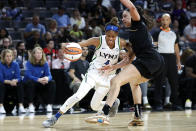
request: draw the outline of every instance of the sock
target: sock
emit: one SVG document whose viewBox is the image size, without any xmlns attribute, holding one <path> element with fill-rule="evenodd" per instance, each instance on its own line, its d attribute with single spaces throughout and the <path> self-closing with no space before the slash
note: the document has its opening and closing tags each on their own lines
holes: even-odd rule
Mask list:
<svg viewBox="0 0 196 131">
<path fill-rule="evenodd" d="M 55 115 L 55 116 L 57 119 L 58 121 L 58 119 L 62 114 L 59 112 L 58 111 Z"/>
<path fill-rule="evenodd" d="M 108 115 L 111 108 L 109 105 L 105 104 L 102 110 L 106 116 L 107 115 Z"/>
<path fill-rule="evenodd" d="M 147 96 L 143 97 L 143 104 L 147 104 L 148 102 Z"/>
<path fill-rule="evenodd" d="M 165 104 L 166 104 L 170 102 L 170 97 L 165 97 Z"/>
<path fill-rule="evenodd" d="M 141 104 L 135 104 L 134 106 L 135 108 L 134 112 L 135 110 L 135 115 L 136 117 L 140 117 L 141 115 Z"/>
</svg>

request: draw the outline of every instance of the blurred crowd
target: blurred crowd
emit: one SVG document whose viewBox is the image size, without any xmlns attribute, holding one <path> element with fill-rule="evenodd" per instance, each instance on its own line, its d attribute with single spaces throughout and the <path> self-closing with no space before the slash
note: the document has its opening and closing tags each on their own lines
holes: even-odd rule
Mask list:
<svg viewBox="0 0 196 131">
<path fill-rule="evenodd" d="M 10 101 L 16 100 L 20 104 L 16 104 L 19 112 L 26 112 L 26 106 L 30 112 L 34 112 L 39 108 L 39 104 L 43 104 L 48 112 L 51 112 L 53 104 L 62 104 L 64 100 L 77 90 L 84 74 L 87 70 L 95 47 L 84 48 L 82 57 L 79 61 L 73 62 L 64 59 L 64 52 L 60 43 L 73 42 L 78 42 L 93 37 L 98 37 L 104 34 L 104 26 L 111 18 L 116 16 L 121 20 L 121 14 L 124 7 L 121 5 L 119 0 L 76 0 L 72 1 L 68 0 L 0 0 L 0 51 L 1 55 L 0 88 L 0 113 L 4 113 L 10 109 Z M 196 97 L 193 95 L 196 90 L 196 59 L 195 55 L 196 47 L 196 0 L 132 0 L 137 6 L 141 6 L 144 10 L 144 14 L 149 15 L 152 22 L 149 32 L 152 34 L 160 28 L 160 21 L 162 14 L 167 13 L 171 14 L 172 23 L 170 27 L 176 32 L 179 38 L 179 42 L 181 58 L 181 64 L 185 66 L 179 72 L 179 90 L 183 105 L 188 108 L 196 108 Z M 124 97 L 127 92 L 131 95 L 129 87 L 125 86 L 122 90 L 119 96 L 122 101 L 121 109 L 129 108 L 131 104 L 129 94 Z M 127 40 L 129 39 L 125 28 L 121 22 L 121 27 L 119 32 L 119 36 Z M 88 97 L 91 97 L 91 93 L 87 98 L 83 100 L 84 104 L 80 103 L 76 108 L 83 107 L 88 110 Z M 2 88 L 9 87 L 11 89 L 16 86 L 20 88 L 14 92 L 20 96 L 16 98 L 11 91 Z M 150 108 L 149 103 L 153 106 L 153 94 L 149 93 L 149 102 L 146 108 Z M 154 87 L 153 81 L 147 84 L 149 88 L 149 92 L 152 92 Z M 17 63 L 20 68 L 14 67 L 12 71 L 11 68 L 15 65 L 10 63 Z M 28 68 L 32 68 L 33 72 L 26 72 Z M 40 51 L 43 60 L 38 59 Z M 164 88 L 169 86 L 166 81 Z M 48 68 L 43 62 L 48 62 Z M 7 84 L 4 80 L 10 80 Z M 32 62 L 35 59 L 36 64 Z M 167 100 L 166 106 L 169 102 Z"/>
</svg>

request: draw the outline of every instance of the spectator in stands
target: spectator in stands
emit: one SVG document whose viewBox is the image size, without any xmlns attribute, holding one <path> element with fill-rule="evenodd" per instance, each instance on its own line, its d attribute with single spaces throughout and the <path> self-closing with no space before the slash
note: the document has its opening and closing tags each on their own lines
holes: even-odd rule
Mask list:
<svg viewBox="0 0 196 131">
<path fill-rule="evenodd" d="M 74 40 L 76 42 L 81 41 L 83 37 L 83 33 L 79 28 L 78 30 L 78 25 L 74 24 L 73 27 L 74 28 L 70 31 L 70 35 Z"/>
<path fill-rule="evenodd" d="M 58 33 L 58 36 L 57 43 L 67 42 L 72 41 L 74 41 L 72 37 L 70 35 L 70 31 L 68 29 L 62 28 L 61 28 Z M 57 46 L 60 47 L 60 45 Z"/>
<path fill-rule="evenodd" d="M 0 31 L 0 47 L 3 43 L 3 39 L 5 38 L 9 38 L 12 44 L 12 39 L 8 32 L 5 28 L 1 28 Z"/>
<path fill-rule="evenodd" d="M 102 29 L 101 29 L 99 25 L 98 27 L 98 24 L 96 20 L 97 19 L 93 19 L 91 22 L 91 27 L 93 28 L 92 33 L 93 38 L 94 37 L 98 37 L 98 36 L 102 35 Z"/>
<path fill-rule="evenodd" d="M 196 17 L 196 2 L 194 1 L 190 1 L 189 5 L 187 5 L 191 8 L 186 8 L 189 10 L 185 12 L 187 13 L 186 14 L 189 20 L 192 18 L 190 17 Z"/>
<path fill-rule="evenodd" d="M 52 18 L 49 22 L 48 31 L 49 32 L 51 33 L 53 38 L 55 41 L 56 42 L 58 38 L 58 33 L 59 31 L 57 27 L 57 22 L 53 19 Z"/>
<path fill-rule="evenodd" d="M 86 23 L 84 30 L 83 28 L 84 35 L 83 38 L 86 39 L 88 39 L 92 37 L 92 27 L 90 25 L 88 20 L 87 19 L 85 23 Z"/>
<path fill-rule="evenodd" d="M 29 105 L 29 112 L 35 112 L 35 107 L 34 109 L 33 103 L 35 102 L 34 99 L 37 96 L 41 98 L 47 106 L 46 107 L 47 112 L 52 112 L 52 106 L 54 99 L 55 89 L 56 89 L 55 85 L 55 81 L 52 80 L 52 76 L 51 75 L 49 66 L 47 62 L 46 63 L 46 58 L 44 53 L 41 47 L 35 47 L 32 52 L 29 60 L 26 64 L 25 74 L 24 78 L 25 86 L 27 90 L 27 94 Z"/>
<path fill-rule="evenodd" d="M 6 49 L 10 49 L 12 46 L 12 44 L 9 38 L 4 38 L 3 41 L 3 43 L 0 47 L 0 54 L 2 50 Z"/>
<path fill-rule="evenodd" d="M 20 68 L 23 69 L 25 64 L 28 59 L 28 53 L 26 49 L 25 44 L 25 43 L 21 41 L 16 44 L 17 55 L 17 59 L 21 61 L 21 64 L 19 64 Z"/>
<path fill-rule="evenodd" d="M 45 44 L 43 40 L 43 39 L 40 38 L 40 32 L 38 31 L 34 31 L 32 32 L 33 34 L 34 35 L 30 38 L 26 40 L 26 44 L 27 42 L 26 46 L 27 50 L 31 50 L 36 47 L 39 46 L 43 48 L 45 48 Z"/>
<path fill-rule="evenodd" d="M 52 61 L 52 69 L 63 69 L 68 70 L 70 66 L 70 61 L 65 59 L 64 57 L 64 53 L 63 49 L 59 49 L 58 52 L 58 58 Z"/>
<path fill-rule="evenodd" d="M 46 59 L 49 65 L 50 69 L 52 69 L 52 63 L 55 58 L 56 58 L 56 54 L 57 52 L 54 48 L 54 40 L 51 39 L 46 41 L 46 46 L 43 50 L 46 56 Z"/>
<path fill-rule="evenodd" d="M 145 0 L 144 3 L 144 9 L 147 9 L 153 12 L 159 11 L 158 0 Z"/>
<path fill-rule="evenodd" d="M 174 6 L 175 4 L 173 0 L 161 0 L 159 3 L 160 11 L 163 13 L 167 13 L 171 14 L 173 12 Z"/>
<path fill-rule="evenodd" d="M 81 15 L 83 17 L 87 18 L 88 14 L 89 12 L 90 14 L 89 9 L 89 5 L 87 5 L 86 0 L 80 0 L 80 2 L 78 8 Z"/>
<path fill-rule="evenodd" d="M 26 111 L 24 110 L 23 101 L 24 93 L 23 89 L 21 85 L 21 81 L 20 70 L 19 65 L 15 62 L 13 62 L 14 57 L 13 54 L 12 50 L 8 49 L 6 49 L 2 51 L 1 55 L 0 72 L 0 114 L 2 113 L 6 113 L 6 112 L 3 105 L 4 99 L 8 94 L 9 93 L 13 93 L 12 96 L 12 97 L 17 96 L 17 100 L 19 104 L 19 113 L 25 113 Z"/>
<path fill-rule="evenodd" d="M 187 88 L 186 91 L 186 100 L 187 98 L 185 105 L 185 107 L 189 107 L 189 108 L 193 107 L 195 110 L 196 106 L 196 98 L 195 96 L 196 90 L 195 86 L 196 88 L 196 55 L 194 52 L 194 55 L 190 56 L 187 60 L 185 65 L 186 67 L 186 74 L 188 78 L 190 78 L 188 83 L 189 83 L 186 88 Z"/>
<path fill-rule="evenodd" d="M 44 40 L 47 44 L 47 41 L 51 40 L 52 38 L 53 40 L 53 37 L 51 33 L 50 32 L 46 32 L 46 34 L 44 36 Z"/>
<path fill-rule="evenodd" d="M 182 1 L 180 0 L 176 0 L 175 8 L 174 9 L 171 16 L 172 16 L 173 21 L 176 20 L 178 21 L 175 21 L 179 23 L 179 34 L 182 35 L 183 34 L 183 30 L 184 28 L 188 23 L 188 19 L 184 10 L 182 7 Z"/>
<path fill-rule="evenodd" d="M 9 2 L 11 8 L 7 10 L 7 16 L 11 18 L 12 21 L 16 22 L 20 22 L 22 18 L 22 12 L 20 8 L 18 7 L 17 6 L 17 1 L 15 0 L 13 0 Z"/>
<path fill-rule="evenodd" d="M 35 31 L 39 32 L 40 34 L 40 38 L 43 38 L 45 33 L 46 33 L 46 31 L 45 26 L 39 23 L 39 16 L 38 15 L 34 15 L 32 21 L 32 23 L 29 23 L 26 27 L 24 35 L 25 39 L 28 39 L 33 36 Z"/>
<path fill-rule="evenodd" d="M 70 67 L 69 74 L 73 81 L 71 82 L 70 87 L 74 94 L 77 91 L 80 85 L 83 78 L 82 76 L 84 76 L 87 71 L 89 67 L 89 63 L 86 59 L 86 57 L 88 54 L 88 47 L 82 47 L 82 54 L 81 58 L 77 61 L 73 62 L 71 62 Z"/>
<path fill-rule="evenodd" d="M 70 26 L 70 19 L 68 15 L 66 14 L 64 14 L 64 12 L 65 8 L 61 6 L 59 7 L 58 8 L 58 13 L 52 16 L 52 19 L 56 20 L 57 24 L 58 24 L 58 28 L 69 28 Z"/>
<path fill-rule="evenodd" d="M 74 9 L 73 11 L 73 15 L 70 19 L 71 26 L 74 27 L 72 26 L 76 24 L 77 25 L 79 29 L 83 29 L 85 26 L 85 20 L 83 16 L 82 18 L 78 9 Z"/>
<path fill-rule="evenodd" d="M 10 17 L 8 17 L 6 8 L 2 8 L 0 14 L 0 20 L 10 20 Z"/>
<path fill-rule="evenodd" d="M 191 17 L 190 24 L 187 25 L 184 30 L 185 42 L 189 44 L 187 45 L 191 46 L 189 47 L 196 51 L 196 17 Z"/>
<path fill-rule="evenodd" d="M 99 23 L 99 25 L 104 25 L 106 21 L 105 20 L 108 16 L 109 15 L 108 12 L 107 8 L 102 5 L 102 1 L 104 0 L 97 0 L 97 3 L 92 7 L 92 11 L 90 12 L 92 12 L 92 16 L 94 16 L 97 20 Z"/>
</svg>

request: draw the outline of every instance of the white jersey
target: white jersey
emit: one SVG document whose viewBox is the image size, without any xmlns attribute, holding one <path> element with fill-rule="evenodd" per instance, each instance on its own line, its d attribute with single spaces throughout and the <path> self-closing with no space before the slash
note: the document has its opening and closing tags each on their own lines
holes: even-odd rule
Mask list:
<svg viewBox="0 0 196 131">
<path fill-rule="evenodd" d="M 100 44 L 96 49 L 96 50 L 92 59 L 92 61 L 88 70 L 87 75 L 94 79 L 95 81 L 99 81 L 99 84 L 101 81 L 101 84 L 107 85 L 109 86 L 110 81 L 115 75 L 116 71 L 113 71 L 108 74 L 106 73 L 101 72 L 99 69 L 104 66 L 110 64 L 116 64 L 118 61 L 119 56 L 120 52 L 120 38 L 116 36 L 115 45 L 113 49 L 110 49 L 106 42 L 105 35 L 102 36 L 100 36 Z"/>
<path fill-rule="evenodd" d="M 98 69 L 106 65 L 112 64 L 110 65 L 112 65 L 117 63 L 118 61 L 120 50 L 120 39 L 121 38 L 117 37 L 116 36 L 115 45 L 113 49 L 110 49 L 106 42 L 105 35 L 101 36 L 100 37 L 100 43 L 99 47 L 97 47 L 93 57 L 92 60 L 91 64 L 89 65 L 93 65 Z"/>
</svg>

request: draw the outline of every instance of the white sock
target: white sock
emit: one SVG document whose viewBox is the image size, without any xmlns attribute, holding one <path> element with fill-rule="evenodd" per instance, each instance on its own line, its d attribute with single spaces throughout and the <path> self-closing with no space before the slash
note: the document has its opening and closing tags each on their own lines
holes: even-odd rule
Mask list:
<svg viewBox="0 0 196 131">
<path fill-rule="evenodd" d="M 165 104 L 166 104 L 170 102 L 170 97 L 165 97 Z"/>
<path fill-rule="evenodd" d="M 143 96 L 143 104 L 147 104 L 148 103 L 148 99 L 146 95 L 144 98 Z"/>
</svg>

